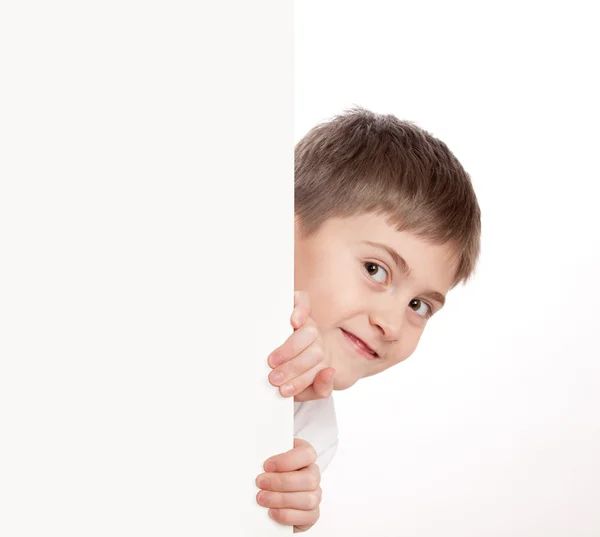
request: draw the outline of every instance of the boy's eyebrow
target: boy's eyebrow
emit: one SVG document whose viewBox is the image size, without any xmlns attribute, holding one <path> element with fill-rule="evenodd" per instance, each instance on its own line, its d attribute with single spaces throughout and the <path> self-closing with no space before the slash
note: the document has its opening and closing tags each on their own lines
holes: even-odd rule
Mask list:
<svg viewBox="0 0 600 537">
<path fill-rule="evenodd" d="M 431 298 L 433 300 L 437 301 L 441 304 L 440 308 L 444 307 L 445 303 L 445 299 L 444 295 L 438 292 L 434 291 L 429 291 L 431 292 L 424 293 L 424 295 L 423 296 Z"/>
<path fill-rule="evenodd" d="M 373 247 L 379 249 L 386 251 L 392 258 L 394 262 L 403 273 L 408 277 L 411 275 L 411 270 L 407 263 L 395 250 L 388 246 L 382 243 L 375 242 L 369 241 L 361 241 L 365 244 Z"/>
<path fill-rule="evenodd" d="M 367 241 L 362 241 L 364 244 L 386 251 L 391 257 L 400 270 L 408 277 L 411 275 L 411 270 L 409 266 L 402 256 L 401 256 L 392 248 L 382 243 Z M 443 294 L 436 291 L 430 291 L 424 294 L 424 295 L 440 303 L 442 308 L 445 304 L 445 297 Z"/>
</svg>

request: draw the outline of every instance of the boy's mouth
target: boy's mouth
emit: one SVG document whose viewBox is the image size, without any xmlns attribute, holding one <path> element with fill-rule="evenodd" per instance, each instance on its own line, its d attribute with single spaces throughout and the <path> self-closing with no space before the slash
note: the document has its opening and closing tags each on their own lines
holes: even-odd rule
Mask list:
<svg viewBox="0 0 600 537">
<path fill-rule="evenodd" d="M 355 348 L 361 355 L 367 359 L 374 359 L 380 356 L 368 345 L 362 340 L 353 334 L 343 329 L 341 329 L 345 337 L 348 341 L 352 343 Z"/>
</svg>

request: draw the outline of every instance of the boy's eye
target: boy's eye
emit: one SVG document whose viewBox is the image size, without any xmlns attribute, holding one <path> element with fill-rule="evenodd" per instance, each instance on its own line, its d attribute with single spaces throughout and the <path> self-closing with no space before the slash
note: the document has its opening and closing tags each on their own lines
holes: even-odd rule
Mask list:
<svg viewBox="0 0 600 537">
<path fill-rule="evenodd" d="M 417 314 L 425 318 L 429 317 L 431 313 L 431 309 L 428 304 L 418 299 L 413 299 L 409 305 Z"/>
<path fill-rule="evenodd" d="M 370 262 L 364 263 L 364 265 L 370 277 L 379 283 L 384 283 L 387 281 L 388 275 L 386 270 L 378 264 Z"/>
</svg>

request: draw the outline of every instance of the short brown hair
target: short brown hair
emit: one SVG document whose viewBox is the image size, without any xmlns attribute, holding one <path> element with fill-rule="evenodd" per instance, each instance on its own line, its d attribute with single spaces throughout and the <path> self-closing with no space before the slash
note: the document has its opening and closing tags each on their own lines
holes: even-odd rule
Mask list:
<svg viewBox="0 0 600 537">
<path fill-rule="evenodd" d="M 307 236 L 314 234 L 327 219 L 371 213 L 386 215 L 399 231 L 410 231 L 436 244 L 451 244 L 459 260 L 454 286 L 469 279 L 475 270 L 480 250 L 481 219 L 479 205 L 469 176 L 457 159 L 444 143 L 410 122 L 401 120 L 394 116 L 377 114 L 359 107 L 347 111 L 315 127 L 295 146 L 295 212 L 302 233 Z"/>
</svg>

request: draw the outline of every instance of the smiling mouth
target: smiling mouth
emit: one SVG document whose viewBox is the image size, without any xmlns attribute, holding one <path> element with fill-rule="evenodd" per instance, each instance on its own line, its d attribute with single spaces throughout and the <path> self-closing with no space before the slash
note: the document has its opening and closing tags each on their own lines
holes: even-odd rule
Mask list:
<svg viewBox="0 0 600 537">
<path fill-rule="evenodd" d="M 378 358 L 380 356 L 363 341 L 359 338 L 353 334 L 343 329 L 341 329 L 345 337 L 352 345 L 357 352 L 359 354 L 363 357 L 370 360 Z"/>
</svg>

